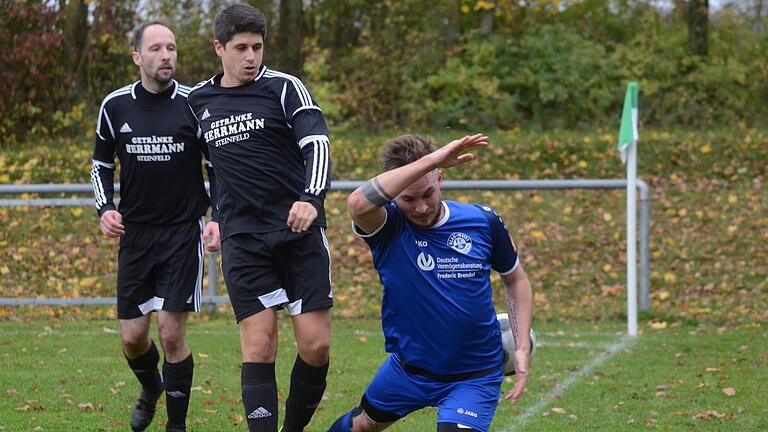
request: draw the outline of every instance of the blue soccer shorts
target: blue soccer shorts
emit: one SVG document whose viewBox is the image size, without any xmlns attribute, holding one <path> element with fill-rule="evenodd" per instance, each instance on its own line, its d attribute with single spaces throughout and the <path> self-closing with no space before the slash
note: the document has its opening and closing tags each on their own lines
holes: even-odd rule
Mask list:
<svg viewBox="0 0 768 432">
<path fill-rule="evenodd" d="M 410 373 L 404 370 L 398 355 L 393 353 L 382 365 L 365 391 L 365 397 L 370 405 L 381 413 L 386 413 L 391 418 L 401 418 L 414 411 L 429 406 L 438 407 L 437 423 L 453 423 L 465 425 L 482 432 L 488 432 L 501 394 L 501 383 L 503 379 L 501 365 L 497 370 L 482 377 L 453 382 L 442 382 L 417 374 Z"/>
</svg>

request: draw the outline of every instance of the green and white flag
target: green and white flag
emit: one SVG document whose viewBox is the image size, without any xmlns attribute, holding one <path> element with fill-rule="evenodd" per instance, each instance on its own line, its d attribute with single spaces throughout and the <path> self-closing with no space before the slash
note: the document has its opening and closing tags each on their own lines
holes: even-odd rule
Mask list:
<svg viewBox="0 0 768 432">
<path fill-rule="evenodd" d="M 630 82 L 626 92 L 619 134 L 618 145 L 618 149 L 621 153 L 621 157 L 622 163 L 626 163 L 627 159 L 627 151 L 630 144 L 636 143 L 639 138 L 638 127 L 638 88 L 636 82 Z"/>
</svg>

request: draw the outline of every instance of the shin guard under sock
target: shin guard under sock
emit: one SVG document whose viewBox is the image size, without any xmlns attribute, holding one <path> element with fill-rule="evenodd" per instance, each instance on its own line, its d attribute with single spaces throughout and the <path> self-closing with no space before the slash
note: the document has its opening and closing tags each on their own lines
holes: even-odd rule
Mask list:
<svg viewBox="0 0 768 432">
<path fill-rule="evenodd" d="M 275 376 L 275 363 L 255 363 L 245 362 L 242 364 L 241 379 L 242 396 L 249 432 L 273 432 L 277 431 L 278 417 L 277 390 Z"/>
<path fill-rule="evenodd" d="M 163 375 L 165 383 L 166 399 L 166 405 L 168 417 L 168 421 L 167 426 L 180 429 L 184 429 L 190 398 L 193 376 L 194 361 L 191 352 L 188 357 L 177 363 L 170 363 L 165 361 L 163 367 Z"/>
<path fill-rule="evenodd" d="M 301 432 L 309 423 L 313 414 L 320 403 L 326 386 L 326 379 L 329 363 L 319 367 L 312 366 L 303 361 L 298 354 L 292 370 L 289 395 L 286 404 L 286 411 L 284 423 L 284 432 Z"/>
<path fill-rule="evenodd" d="M 162 389 L 162 378 L 158 370 L 157 366 L 159 362 L 159 353 L 153 341 L 152 341 L 148 351 L 140 356 L 132 359 L 126 357 L 129 366 L 132 370 L 141 384 L 144 390 L 151 394 L 159 393 Z"/>
</svg>

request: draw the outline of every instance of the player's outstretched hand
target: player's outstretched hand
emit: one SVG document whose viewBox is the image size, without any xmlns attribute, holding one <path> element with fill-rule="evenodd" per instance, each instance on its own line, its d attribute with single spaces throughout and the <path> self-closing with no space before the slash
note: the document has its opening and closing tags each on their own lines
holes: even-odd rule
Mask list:
<svg viewBox="0 0 768 432">
<path fill-rule="evenodd" d="M 209 221 L 204 228 L 202 236 L 206 246 L 207 252 L 216 252 L 220 251 L 220 247 L 221 243 L 220 237 L 219 224 L 213 221 Z"/>
<path fill-rule="evenodd" d="M 125 233 L 125 228 L 122 222 L 122 216 L 117 210 L 107 210 L 102 215 L 100 219 L 100 229 L 105 236 L 112 238 L 119 237 Z"/>
<path fill-rule="evenodd" d="M 312 223 L 318 215 L 317 210 L 310 202 L 297 201 L 293 203 L 288 215 L 287 224 L 293 232 L 303 232 L 309 229 Z"/>
<path fill-rule="evenodd" d="M 452 141 L 429 155 L 433 160 L 437 168 L 448 168 L 459 164 L 468 162 L 474 159 L 475 155 L 471 153 L 463 153 L 470 148 L 488 146 L 488 137 L 482 134 L 476 134 L 471 136 L 465 136 L 457 140 Z"/>
<path fill-rule="evenodd" d="M 505 400 L 509 400 L 512 404 L 516 404 L 525 390 L 528 376 L 528 368 L 530 356 L 529 352 L 521 351 L 515 351 L 515 374 L 516 380 L 514 388 L 509 392 L 505 398 Z"/>
</svg>

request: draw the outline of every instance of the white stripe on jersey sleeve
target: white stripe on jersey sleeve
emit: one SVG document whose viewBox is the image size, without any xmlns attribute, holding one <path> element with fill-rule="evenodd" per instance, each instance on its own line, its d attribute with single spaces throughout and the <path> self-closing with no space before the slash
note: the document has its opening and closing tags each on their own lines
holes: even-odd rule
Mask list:
<svg viewBox="0 0 768 432">
<path fill-rule="evenodd" d="M 317 140 L 328 140 L 328 137 L 325 135 L 308 135 L 300 140 L 298 143 L 299 147 L 302 148 L 307 144 L 312 141 Z"/>
<path fill-rule="evenodd" d="M 317 194 L 320 194 L 323 189 L 327 179 L 329 163 L 329 144 L 327 140 L 323 141 L 320 141 L 320 146 L 322 157 L 320 160 L 319 174 L 318 181 L 316 185 Z"/>
<path fill-rule="evenodd" d="M 106 111 L 107 110 L 101 111 L 101 115 L 103 115 L 107 125 L 110 131 L 112 138 L 115 139 L 116 137 L 111 121 Z M 104 141 L 106 141 L 106 138 L 101 135 L 100 130 L 100 126 L 101 122 L 99 121 L 97 124 L 97 130 L 96 132 L 99 137 Z"/>
<path fill-rule="evenodd" d="M 294 76 L 280 72 L 279 72 L 270 69 L 265 72 L 264 76 L 269 78 L 272 77 L 277 77 L 289 80 L 293 85 L 298 95 L 303 106 L 313 106 L 312 99 L 308 90 L 304 84 L 300 80 Z"/>
<path fill-rule="evenodd" d="M 298 113 L 305 110 L 317 110 L 321 112 L 322 112 L 322 110 L 319 106 L 315 105 L 311 105 L 313 106 L 303 106 L 299 108 L 292 114 L 292 119 Z"/>
<path fill-rule="evenodd" d="M 140 81 L 138 81 L 132 85 L 131 88 L 131 95 L 134 100 L 138 99 L 137 98 L 135 91 L 136 86 L 138 85 Z"/>
<path fill-rule="evenodd" d="M 192 89 L 191 87 L 181 84 L 177 82 L 178 90 L 177 89 L 178 93 L 179 94 L 185 98 L 187 98 L 189 93 Z"/>
<path fill-rule="evenodd" d="M 173 99 L 174 99 L 177 94 L 178 94 L 180 89 L 180 85 L 176 80 L 172 80 L 174 84 L 174 90 L 170 98 Z"/>
<path fill-rule="evenodd" d="M 94 160 L 90 174 L 93 187 L 94 191 L 95 201 L 95 205 L 98 211 L 101 207 L 107 202 L 106 197 L 99 173 L 100 167 L 107 165 L 98 161 Z"/>
<path fill-rule="evenodd" d="M 321 136 L 314 136 L 317 138 L 312 141 L 314 149 L 314 157 L 312 163 L 312 170 L 309 184 L 305 192 L 314 195 L 319 195 L 322 191 L 328 178 L 329 154 L 329 141 L 327 137 Z"/>
<path fill-rule="evenodd" d="M 92 161 L 93 165 L 97 165 L 105 167 L 110 169 L 114 169 L 116 168 L 116 164 L 114 163 L 108 163 L 101 161 L 93 159 Z"/>
<path fill-rule="evenodd" d="M 516 269 L 519 265 L 520 261 L 518 256 L 513 266 L 510 270 L 503 272 L 499 272 L 500 275 L 504 276 L 510 274 L 516 270 Z"/>
<path fill-rule="evenodd" d="M 287 117 L 287 115 L 285 107 L 285 97 L 287 89 L 287 82 L 283 84 L 283 86 L 280 99 L 282 110 L 283 108 L 284 117 L 288 118 Z"/>
<path fill-rule="evenodd" d="M 131 89 L 131 85 L 127 85 L 112 92 L 105 97 L 102 102 L 99 110 L 99 114 L 97 122 L 96 133 L 102 140 L 106 140 L 102 134 L 100 129 L 101 125 L 101 116 L 104 115 L 113 138 L 115 138 L 115 133 L 108 115 L 106 115 L 105 106 L 108 101 L 116 97 L 130 93 Z"/>
<path fill-rule="evenodd" d="M 188 103 L 187 106 L 198 124 L 198 138 L 202 136 L 202 130 L 200 127 L 200 121 L 196 114 L 192 108 Z"/>
<path fill-rule="evenodd" d="M 213 77 L 210 77 L 212 78 L 200 82 L 193 86 L 188 93 L 188 94 L 202 87 L 208 83 L 210 82 L 212 85 L 213 81 Z"/>
<path fill-rule="evenodd" d="M 308 189 L 304 192 L 315 195 L 317 194 L 315 185 L 317 181 L 320 161 L 321 157 L 320 152 L 319 145 L 318 141 L 313 141 L 314 153 L 311 178 Z"/>
</svg>

